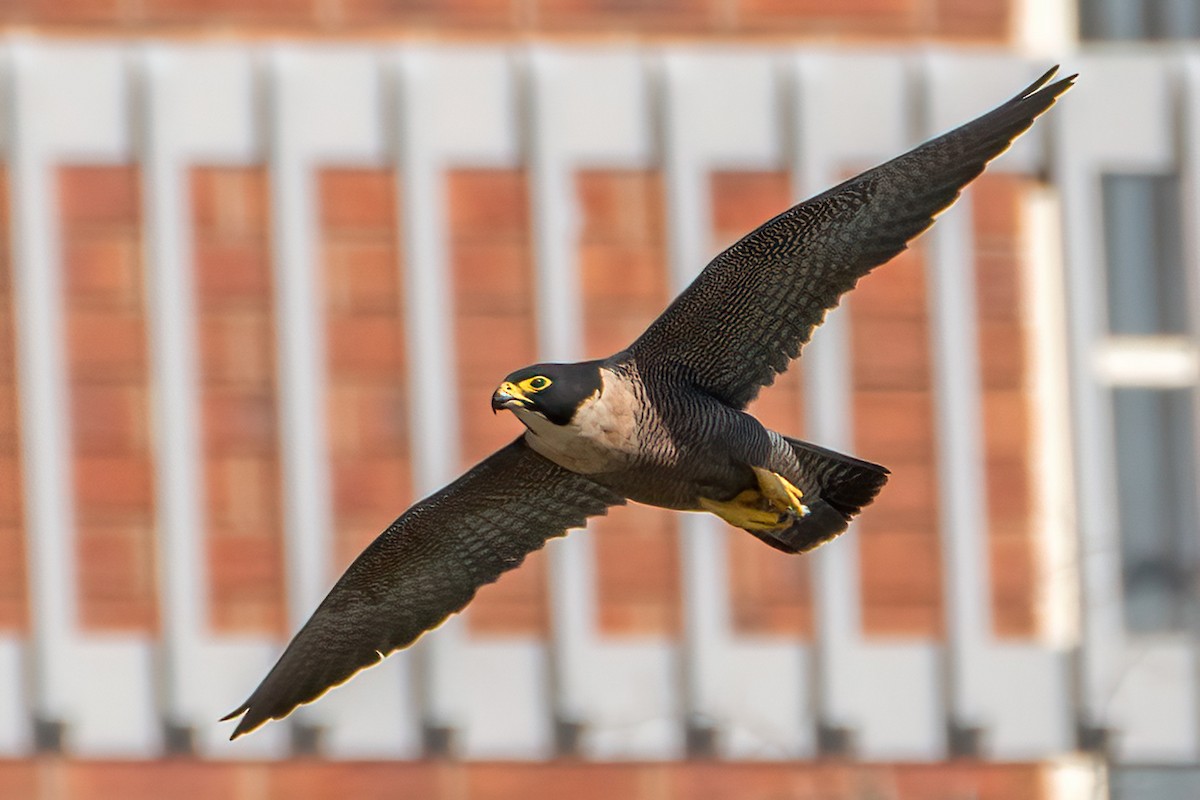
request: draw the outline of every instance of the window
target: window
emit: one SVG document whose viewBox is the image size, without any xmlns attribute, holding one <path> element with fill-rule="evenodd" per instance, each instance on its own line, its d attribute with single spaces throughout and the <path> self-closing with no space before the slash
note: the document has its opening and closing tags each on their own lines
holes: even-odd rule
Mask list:
<svg viewBox="0 0 1200 800">
<path fill-rule="evenodd" d="M 1183 261 L 1180 201 L 1180 182 L 1177 176 L 1106 175 L 1102 182 L 1107 262 L 1108 328 L 1112 335 L 1184 334 L 1189 331 L 1187 286 Z"/>
<path fill-rule="evenodd" d="M 1200 38 L 1200 4 L 1193 0 L 1079 0 L 1080 37 L 1085 40 L 1167 40 Z"/>
<path fill-rule="evenodd" d="M 1134 768 L 1116 768 L 1111 772 L 1111 800 L 1144 800 L 1150 798 L 1154 800 L 1193 800 L 1200 796 L 1200 770 L 1193 767 L 1138 767 Z"/>
<path fill-rule="evenodd" d="M 1195 596 L 1197 518 L 1195 506 L 1194 391 L 1189 389 L 1116 388 L 1113 392 L 1113 414 L 1115 433 L 1125 619 L 1130 630 L 1141 632 L 1187 630 Z"/>
<path fill-rule="evenodd" d="M 1175 175 L 1108 175 L 1102 179 L 1107 295 L 1107 338 L 1101 350 L 1113 358 L 1108 366 L 1116 469 L 1116 492 L 1120 529 L 1125 623 L 1132 632 L 1188 631 L 1195 608 L 1198 540 L 1196 430 L 1198 353 L 1192 331 L 1188 281 L 1182 251 L 1180 183 Z"/>
</svg>

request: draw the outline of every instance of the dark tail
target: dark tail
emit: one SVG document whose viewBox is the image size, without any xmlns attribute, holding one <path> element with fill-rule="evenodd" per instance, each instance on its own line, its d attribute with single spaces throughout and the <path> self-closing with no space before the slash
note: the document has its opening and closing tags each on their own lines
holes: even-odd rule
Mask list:
<svg viewBox="0 0 1200 800">
<path fill-rule="evenodd" d="M 809 513 L 784 530 L 774 532 L 750 531 L 766 543 L 784 552 L 799 553 L 810 551 L 845 532 L 852 517 L 875 498 L 888 479 L 889 471 L 884 467 L 798 440 L 784 437 L 793 450 L 800 464 L 798 476 L 789 479 L 802 491 Z"/>
</svg>

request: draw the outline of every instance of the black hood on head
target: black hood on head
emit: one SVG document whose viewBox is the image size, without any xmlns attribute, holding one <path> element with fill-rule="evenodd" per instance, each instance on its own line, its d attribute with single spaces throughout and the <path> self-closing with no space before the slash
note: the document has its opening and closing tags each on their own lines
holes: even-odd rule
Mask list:
<svg viewBox="0 0 1200 800">
<path fill-rule="evenodd" d="M 578 407 L 588 398 L 601 391 L 603 384 L 600 370 L 601 360 L 584 362 L 568 363 L 545 363 L 532 365 L 513 372 L 505 378 L 504 384 L 510 384 L 521 389 L 525 407 L 537 412 L 556 425 L 566 425 L 571 421 Z"/>
</svg>

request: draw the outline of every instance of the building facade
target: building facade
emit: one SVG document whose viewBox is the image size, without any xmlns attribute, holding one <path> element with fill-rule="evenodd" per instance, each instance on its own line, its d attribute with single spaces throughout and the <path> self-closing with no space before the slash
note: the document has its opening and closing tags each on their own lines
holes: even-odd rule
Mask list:
<svg viewBox="0 0 1200 800">
<path fill-rule="evenodd" d="M 299 797 L 961 798 L 1194 797 L 1200 735 L 1195 642 L 1197 301 L 1200 51 L 1141 43 L 1117 49 L 1098 40 L 1195 37 L 1191 3 L 848 2 L 488 2 L 79 0 L 69 3 L 10 3 L 4 10 L 0 336 L 0 797 Z M 483 590 L 466 614 L 292 718 L 230 745 L 217 718 L 240 702 L 351 558 L 401 511 L 519 433 L 516 421 L 488 414 L 487 399 L 501 376 L 524 363 L 608 355 L 630 342 L 715 252 L 790 204 L 999 103 L 1059 59 L 1082 81 L 914 247 L 864 281 L 754 410 L 769 426 L 888 465 L 893 478 L 850 533 L 807 559 L 789 559 L 714 521 L 639 507 L 618 508 Z"/>
</svg>

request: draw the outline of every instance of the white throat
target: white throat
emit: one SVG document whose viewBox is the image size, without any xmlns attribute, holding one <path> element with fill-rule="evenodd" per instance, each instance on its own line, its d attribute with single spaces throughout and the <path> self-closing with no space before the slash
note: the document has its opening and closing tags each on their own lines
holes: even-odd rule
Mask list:
<svg viewBox="0 0 1200 800">
<path fill-rule="evenodd" d="M 557 425 L 532 411 L 519 408 L 513 410 L 528 430 L 525 439 L 535 451 L 565 468 L 583 474 L 594 474 L 622 468 L 636 452 L 639 440 L 635 396 L 626 383 L 607 369 L 601 368 L 602 388 L 581 403 L 570 422 L 564 425 Z"/>
</svg>

